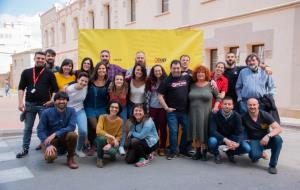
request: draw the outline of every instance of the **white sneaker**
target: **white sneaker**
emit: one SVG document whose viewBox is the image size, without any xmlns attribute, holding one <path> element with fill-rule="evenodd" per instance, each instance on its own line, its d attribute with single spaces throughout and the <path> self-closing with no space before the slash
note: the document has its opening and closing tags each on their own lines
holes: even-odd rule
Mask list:
<svg viewBox="0 0 300 190">
<path fill-rule="evenodd" d="M 120 155 L 124 156 L 126 153 L 123 146 L 121 146 L 120 145 L 119 150 Z"/>
<path fill-rule="evenodd" d="M 81 149 L 80 151 L 76 150 L 76 155 L 81 158 L 82 158 L 86 157 L 86 155 Z"/>
</svg>

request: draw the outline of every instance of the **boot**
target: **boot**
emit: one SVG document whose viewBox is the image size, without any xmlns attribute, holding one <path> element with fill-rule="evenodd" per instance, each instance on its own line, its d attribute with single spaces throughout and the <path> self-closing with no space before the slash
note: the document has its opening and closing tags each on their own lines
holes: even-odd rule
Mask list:
<svg viewBox="0 0 300 190">
<path fill-rule="evenodd" d="M 198 148 L 197 147 L 196 152 L 192 157 L 193 160 L 197 160 L 202 159 L 202 157 L 201 148 Z"/>
<path fill-rule="evenodd" d="M 74 159 L 74 156 L 70 156 L 72 157 L 68 157 L 67 160 L 67 164 L 69 168 L 73 169 L 77 169 L 78 167 L 78 166 Z"/>
<path fill-rule="evenodd" d="M 207 161 L 208 160 L 207 155 L 207 149 L 202 149 L 202 161 Z"/>
</svg>

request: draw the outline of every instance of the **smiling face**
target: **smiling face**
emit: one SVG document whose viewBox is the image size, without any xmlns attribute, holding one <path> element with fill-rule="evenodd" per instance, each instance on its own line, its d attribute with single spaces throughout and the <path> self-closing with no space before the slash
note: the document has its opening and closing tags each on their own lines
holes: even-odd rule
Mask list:
<svg viewBox="0 0 300 190">
<path fill-rule="evenodd" d="M 82 65 L 82 69 L 85 71 L 89 71 L 91 68 L 91 64 L 90 60 L 85 60 Z"/>
<path fill-rule="evenodd" d="M 257 100 L 258 99 L 253 98 L 249 98 L 251 99 L 248 99 L 247 104 L 248 110 L 250 114 L 254 114 L 259 112 L 259 104 Z"/>
<path fill-rule="evenodd" d="M 249 68 L 253 71 L 257 71 L 259 63 L 258 59 L 255 57 L 251 57 L 253 58 L 250 58 L 247 60 L 247 64 Z"/>
<path fill-rule="evenodd" d="M 141 63 L 139 64 L 145 65 L 145 54 L 141 52 L 138 52 L 136 55 L 135 61 L 137 62 L 135 63 Z"/>
<path fill-rule="evenodd" d="M 142 67 L 140 66 L 136 66 L 134 72 L 136 78 L 142 78 L 143 76 Z"/>
<path fill-rule="evenodd" d="M 118 88 L 122 87 L 124 83 L 124 79 L 123 75 L 116 75 L 114 81 L 116 87 Z"/>
<path fill-rule="evenodd" d="M 141 122 L 143 119 L 145 114 L 143 108 L 141 107 L 135 107 L 133 111 L 133 115 L 137 122 Z"/>
<path fill-rule="evenodd" d="M 223 74 L 225 69 L 223 64 L 222 63 L 218 63 L 216 66 L 215 71 L 216 74 Z"/>
<path fill-rule="evenodd" d="M 73 65 L 72 64 L 68 64 L 63 66 L 62 67 L 63 74 L 71 74 L 72 69 Z"/>
<path fill-rule="evenodd" d="M 188 69 L 189 61 L 190 63 L 190 58 L 187 56 L 182 56 L 180 60 L 182 69 L 184 70 Z"/>
<path fill-rule="evenodd" d="M 34 58 L 36 68 L 37 67 L 43 67 L 45 63 L 45 55 L 40 54 L 36 54 Z"/>
<path fill-rule="evenodd" d="M 78 84 L 81 89 L 87 86 L 89 79 L 87 77 L 83 76 L 79 78 L 78 77 L 77 82 Z"/>
<path fill-rule="evenodd" d="M 205 81 L 206 75 L 204 71 L 200 70 L 199 72 L 198 70 L 196 77 L 197 75 L 197 81 Z"/>
<path fill-rule="evenodd" d="M 100 65 L 97 71 L 98 77 L 105 77 L 106 73 L 107 73 L 106 68 L 104 65 Z"/>
<path fill-rule="evenodd" d="M 162 75 L 163 74 L 162 69 L 160 66 L 156 66 L 156 68 L 155 66 L 153 70 L 154 72 L 154 76 L 159 79 Z"/>
<path fill-rule="evenodd" d="M 117 116 L 117 115 L 119 111 L 119 104 L 117 103 L 111 103 L 109 109 L 109 114 L 113 116 Z"/>
<path fill-rule="evenodd" d="M 55 55 L 48 53 L 46 53 L 46 62 L 52 64 L 53 65 L 55 61 Z"/>
<path fill-rule="evenodd" d="M 222 108 L 226 114 L 227 113 L 229 113 L 232 109 L 233 111 L 234 104 L 233 106 L 233 101 L 230 99 L 224 99 L 222 104 Z"/>
<path fill-rule="evenodd" d="M 236 57 L 234 53 L 228 53 L 226 56 L 226 64 L 227 62 L 228 66 L 231 66 L 235 64 L 236 62 Z"/>
<path fill-rule="evenodd" d="M 181 67 L 180 63 L 174 63 L 176 64 L 172 64 L 171 69 L 171 73 L 173 77 L 180 77 L 181 75 Z"/>
<path fill-rule="evenodd" d="M 110 54 L 109 53 L 104 51 L 105 52 L 102 52 L 100 56 L 101 62 L 106 63 L 104 64 L 108 64 L 110 59 Z"/>
<path fill-rule="evenodd" d="M 62 110 L 63 110 L 67 107 L 67 103 L 68 103 L 67 99 L 59 98 L 60 99 L 56 99 L 54 103 L 57 109 Z"/>
</svg>

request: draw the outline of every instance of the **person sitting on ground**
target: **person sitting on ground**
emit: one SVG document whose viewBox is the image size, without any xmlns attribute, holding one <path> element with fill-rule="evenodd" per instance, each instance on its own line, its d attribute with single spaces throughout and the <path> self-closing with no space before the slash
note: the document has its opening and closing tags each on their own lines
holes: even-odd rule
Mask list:
<svg viewBox="0 0 300 190">
<path fill-rule="evenodd" d="M 134 162 L 137 167 L 142 167 L 148 164 L 153 158 L 151 153 L 157 149 L 159 144 L 159 139 L 154 122 L 153 122 L 152 118 L 146 115 L 146 109 L 145 105 L 141 104 L 135 104 L 133 107 L 132 116 L 130 120 L 128 138 L 129 143 L 128 150 L 126 156 L 126 162 L 130 164 Z"/>
<path fill-rule="evenodd" d="M 222 109 L 217 112 L 212 114 L 210 120 L 210 129 L 209 127 L 210 136 L 208 140 L 208 146 L 210 151 L 214 154 L 215 158 L 215 163 L 220 165 L 221 161 L 220 154 L 218 148 L 221 145 L 226 145 L 225 149 L 230 162 L 235 163 L 234 155 L 246 154 L 250 151 L 250 147 L 247 142 L 243 140 L 244 138 L 244 130 L 242 124 L 241 116 L 237 112 L 233 110 L 234 106 L 233 99 L 230 97 L 225 97 L 223 100 Z"/>
<path fill-rule="evenodd" d="M 115 100 L 109 102 L 108 107 L 108 114 L 101 115 L 98 120 L 98 123 L 96 128 L 96 132 L 97 136 L 95 139 L 94 144 L 96 145 L 97 157 L 96 166 L 100 168 L 104 166 L 103 160 L 104 154 L 105 153 L 109 154 L 111 156 L 111 160 L 115 160 L 117 152 L 118 152 L 120 140 L 122 136 L 122 128 L 123 122 L 121 118 L 117 116 L 122 110 L 121 104 L 117 101 L 113 101 Z"/>
<path fill-rule="evenodd" d="M 249 157 L 253 162 L 257 162 L 261 158 L 265 157 L 263 151 L 266 149 L 271 149 L 271 155 L 268 172 L 271 174 L 276 174 L 277 170 L 276 168 L 278 160 L 282 146 L 282 138 L 278 135 L 282 132 L 282 128 L 280 126 L 269 113 L 265 112 L 266 111 L 259 110 L 259 105 L 258 100 L 254 98 L 250 98 L 247 102 L 248 112 L 242 117 L 242 121 L 247 133 L 251 150 L 249 153 Z M 273 129 L 270 131 L 270 127 Z"/>
<path fill-rule="evenodd" d="M 68 153 L 67 158 L 67 165 L 72 169 L 77 169 L 78 166 L 74 159 L 75 152 L 77 140 L 77 135 L 74 131 L 76 127 L 76 113 L 74 108 L 66 107 L 69 99 L 68 95 L 64 92 L 58 92 L 54 97 L 54 103 L 55 107 L 51 107 L 43 111 L 37 130 L 38 137 L 43 144 L 44 154 L 45 159 L 48 163 L 52 163 L 57 157 L 57 149 L 61 146 L 65 147 Z"/>
</svg>

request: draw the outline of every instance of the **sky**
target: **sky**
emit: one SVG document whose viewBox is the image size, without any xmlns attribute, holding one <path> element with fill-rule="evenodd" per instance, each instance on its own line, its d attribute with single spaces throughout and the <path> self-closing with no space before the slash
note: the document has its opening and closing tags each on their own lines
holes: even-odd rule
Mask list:
<svg viewBox="0 0 300 190">
<path fill-rule="evenodd" d="M 33 16 L 40 13 L 44 12 L 50 9 L 53 5 L 53 3 L 57 2 L 62 4 L 67 0 L 0 0 L 0 14 L 7 14 L 15 16 L 25 15 L 29 16 Z"/>
</svg>

